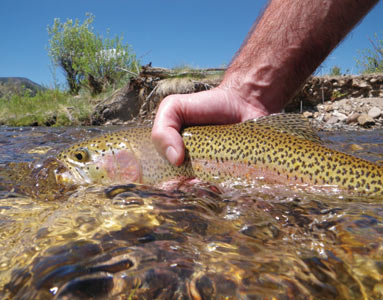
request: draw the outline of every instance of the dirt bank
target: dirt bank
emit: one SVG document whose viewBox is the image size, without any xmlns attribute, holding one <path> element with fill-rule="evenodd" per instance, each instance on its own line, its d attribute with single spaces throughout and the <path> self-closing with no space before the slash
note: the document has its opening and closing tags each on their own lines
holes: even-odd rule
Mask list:
<svg viewBox="0 0 383 300">
<path fill-rule="evenodd" d="M 350 76 L 338 76 L 310 77 L 302 88 L 286 107 L 286 112 L 300 112 L 313 122 L 314 126 L 321 130 L 336 130 L 340 129 L 351 130 L 371 128 L 379 128 L 383 126 L 383 74 L 374 74 L 370 75 Z M 177 93 L 181 94 L 190 93 L 211 89 L 220 83 L 224 69 L 184 70 L 176 72 L 168 69 L 147 67 L 143 67 L 143 71 L 126 86 L 118 90 L 114 94 L 98 104 L 92 117 L 93 125 L 108 124 L 130 124 L 138 121 L 150 123 L 153 119 L 156 111 L 161 100 L 168 95 Z"/>
</svg>

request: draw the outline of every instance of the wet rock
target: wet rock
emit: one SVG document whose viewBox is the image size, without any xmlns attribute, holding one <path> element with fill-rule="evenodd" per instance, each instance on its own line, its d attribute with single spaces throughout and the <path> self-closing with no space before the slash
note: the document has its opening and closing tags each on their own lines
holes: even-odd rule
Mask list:
<svg viewBox="0 0 383 300">
<path fill-rule="evenodd" d="M 378 118 L 378 116 L 379 118 L 382 112 L 380 108 L 376 107 L 372 107 L 368 112 L 368 116 L 369 116 L 374 119 Z"/>
<path fill-rule="evenodd" d="M 68 283 L 62 288 L 57 296 L 57 299 L 82 299 L 107 298 L 108 294 L 113 288 L 113 278 L 110 274 L 106 273 L 102 273 L 100 274 L 90 275 L 82 277 L 76 278 Z"/>
<path fill-rule="evenodd" d="M 348 147 L 350 151 L 359 151 L 363 150 L 363 147 L 361 145 L 355 144 L 350 144 L 350 146 Z"/>
<path fill-rule="evenodd" d="M 357 120 L 359 125 L 364 127 L 368 127 L 375 124 L 375 123 L 372 117 L 371 117 L 367 114 L 364 113 L 360 115 Z"/>
</svg>

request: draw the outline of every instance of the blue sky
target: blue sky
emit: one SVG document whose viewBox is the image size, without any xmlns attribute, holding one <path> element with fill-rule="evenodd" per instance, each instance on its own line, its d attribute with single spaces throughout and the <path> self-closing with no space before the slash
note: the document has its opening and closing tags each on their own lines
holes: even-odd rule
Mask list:
<svg viewBox="0 0 383 300">
<path fill-rule="evenodd" d="M 50 61 L 46 49 L 48 42 L 47 25 L 52 25 L 55 17 L 65 22 L 66 18 L 84 20 L 86 11 L 95 14 L 94 29 L 104 35 L 109 28 L 112 35 L 124 35 L 124 41 L 130 43 L 142 63 L 152 62 L 154 66 L 169 67 L 188 65 L 204 68 L 209 67 L 219 67 L 229 63 L 232 57 L 238 49 L 256 18 L 266 4 L 267 0 L 241 0 L 237 1 L 199 0 L 161 0 L 132 1 L 126 0 L 68 0 L 64 1 L 50 0 L 14 0 L 10 1 L 2 1 L 0 8 L 0 31 L 1 35 L 0 54 L 0 77 L 9 76 L 26 77 L 38 83 L 52 87 L 53 80 Z M 344 72 L 356 73 L 355 61 L 359 50 L 370 47 L 368 39 L 375 33 L 383 34 L 383 4 L 379 3 L 362 22 L 357 26 L 340 46 L 329 56 L 319 74 L 326 74 L 332 66 L 337 65 Z M 59 82 L 64 84 L 64 77 L 58 68 L 57 73 Z"/>
</svg>

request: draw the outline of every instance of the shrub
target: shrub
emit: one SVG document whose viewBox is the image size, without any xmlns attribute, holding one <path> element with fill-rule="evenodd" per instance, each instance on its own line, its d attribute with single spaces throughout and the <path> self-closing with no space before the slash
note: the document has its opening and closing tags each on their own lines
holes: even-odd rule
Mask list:
<svg viewBox="0 0 383 300">
<path fill-rule="evenodd" d="M 371 43 L 372 49 L 365 49 L 360 52 L 361 59 L 357 59 L 357 65 L 361 71 L 361 73 L 383 73 L 383 39 L 379 39 L 377 34 L 375 34 L 373 39 L 369 39 L 370 43 Z"/>
<path fill-rule="evenodd" d="M 69 89 L 72 94 L 77 94 L 82 87 L 89 89 L 92 95 L 99 94 L 109 85 L 117 83 L 123 77 L 127 74 L 125 70 L 138 70 L 138 63 L 134 54 L 131 48 L 128 44 L 122 44 L 123 37 L 106 38 L 94 33 L 92 25 L 94 18 L 93 14 L 88 14 L 82 25 L 77 18 L 75 21 L 68 19 L 64 24 L 58 19 L 54 20 L 53 26 L 48 26 L 48 33 L 50 37 L 48 51 L 54 65 L 62 68 L 66 77 Z"/>
<path fill-rule="evenodd" d="M 337 66 L 333 66 L 330 71 L 330 74 L 328 75 L 335 76 L 340 76 L 341 74 L 341 69 Z"/>
</svg>

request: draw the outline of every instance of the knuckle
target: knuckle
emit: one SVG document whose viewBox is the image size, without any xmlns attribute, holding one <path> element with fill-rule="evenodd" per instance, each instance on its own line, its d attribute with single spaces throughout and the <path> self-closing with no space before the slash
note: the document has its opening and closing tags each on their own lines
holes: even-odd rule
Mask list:
<svg viewBox="0 0 383 300">
<path fill-rule="evenodd" d="M 162 131 L 155 127 L 153 127 L 151 134 L 151 136 L 152 140 L 157 141 L 161 140 L 163 136 Z"/>
<path fill-rule="evenodd" d="M 177 104 L 178 100 L 179 100 L 177 96 L 178 95 L 170 95 L 166 96 L 161 102 L 161 105 L 169 107 L 170 106 L 178 105 Z"/>
</svg>

